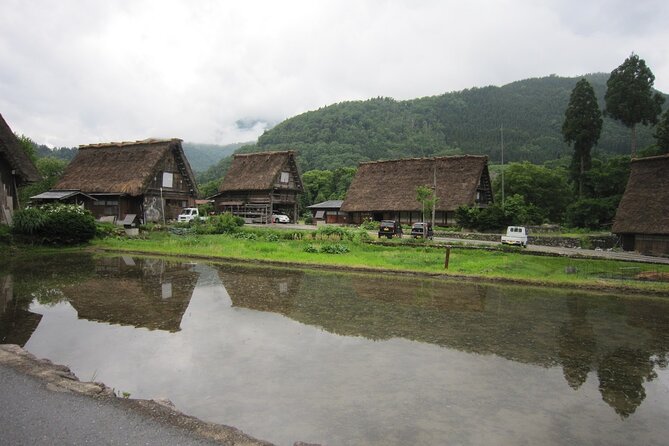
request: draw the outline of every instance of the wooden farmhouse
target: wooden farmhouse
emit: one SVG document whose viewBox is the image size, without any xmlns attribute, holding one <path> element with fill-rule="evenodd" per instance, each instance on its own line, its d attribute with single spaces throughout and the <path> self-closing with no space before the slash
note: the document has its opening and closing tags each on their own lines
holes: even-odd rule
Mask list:
<svg viewBox="0 0 669 446">
<path fill-rule="evenodd" d="M 235 154 L 231 165 L 225 176 L 217 194 L 212 197 L 215 201 L 215 212 L 229 212 L 242 217 L 248 222 L 270 222 L 270 217 L 273 213 L 280 212 L 285 213 L 293 222 L 297 221 L 298 213 L 297 209 L 298 201 L 298 195 L 303 192 L 303 186 L 300 174 L 296 163 L 294 151 L 283 151 L 241 154 Z"/>
<path fill-rule="evenodd" d="M 666 182 L 669 177 L 669 155 L 645 158 L 633 159 L 631 163 L 631 170 L 629 179 L 614 220 L 612 232 L 620 236 L 623 249 L 627 251 L 636 251 L 644 254 L 657 255 L 669 255 L 669 189 Z"/>
<path fill-rule="evenodd" d="M 397 220 L 406 224 L 421 221 L 422 205 L 416 198 L 416 189 L 420 186 L 434 187 L 436 191 L 435 224 L 444 225 L 454 223 L 454 213 L 461 205 L 485 207 L 493 201 L 493 197 L 486 156 L 455 156 L 383 161 L 361 163 L 348 191 L 340 210 L 349 213 L 349 223 L 360 224 L 364 219 L 379 220 Z"/>
<path fill-rule="evenodd" d="M 182 208 L 193 206 L 197 192 L 195 178 L 183 150 L 180 139 L 148 139 L 143 141 L 96 144 L 80 146 L 76 156 L 67 167 L 62 177 L 51 192 L 62 191 L 78 191 L 95 199 L 87 200 L 85 205 L 97 219 L 102 217 L 113 218 L 117 221 L 129 220 L 131 215 L 143 222 L 160 222 L 176 218 Z"/>
<path fill-rule="evenodd" d="M 31 160 L 22 148 L 18 140 L 5 121 L 1 114 L 0 116 L 0 224 L 11 224 L 14 211 L 19 208 L 18 187 L 33 182 L 40 180 L 40 174 Z"/>
</svg>

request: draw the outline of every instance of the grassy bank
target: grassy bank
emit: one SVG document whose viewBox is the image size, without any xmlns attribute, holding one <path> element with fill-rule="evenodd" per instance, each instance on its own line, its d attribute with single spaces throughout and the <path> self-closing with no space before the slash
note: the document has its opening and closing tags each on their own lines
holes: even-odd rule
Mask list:
<svg viewBox="0 0 669 446">
<path fill-rule="evenodd" d="M 390 246 L 382 246 L 344 238 L 335 235 L 327 236 L 306 233 L 294 234 L 295 240 L 282 238 L 271 232 L 254 231 L 228 235 L 179 235 L 163 232 L 156 232 L 142 238 L 108 238 L 95 241 L 93 246 L 106 249 L 180 256 L 189 256 L 248 261 L 262 261 L 362 269 L 371 269 L 439 275 L 450 275 L 558 286 L 569 286 L 608 289 L 631 289 L 648 292 L 669 294 L 669 283 L 662 282 L 635 280 L 642 273 L 650 275 L 669 274 L 669 265 L 651 265 L 609 260 L 577 259 L 562 257 L 535 256 L 506 251 L 487 251 L 452 247 L 448 269 L 444 269 L 445 249 L 415 243 Z"/>
</svg>

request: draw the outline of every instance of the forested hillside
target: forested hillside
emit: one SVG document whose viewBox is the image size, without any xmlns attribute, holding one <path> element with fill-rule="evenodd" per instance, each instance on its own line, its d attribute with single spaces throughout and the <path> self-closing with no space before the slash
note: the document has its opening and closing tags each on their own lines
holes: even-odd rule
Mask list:
<svg viewBox="0 0 669 446">
<path fill-rule="evenodd" d="M 206 170 L 220 161 L 221 159 L 230 155 L 239 148 L 248 143 L 237 143 L 225 145 L 206 144 L 183 142 L 183 148 L 186 156 L 192 169 L 197 172 L 201 172 Z"/>
<path fill-rule="evenodd" d="M 542 162 L 571 155 L 571 150 L 563 141 L 561 128 L 571 92 L 579 78 L 549 77 L 523 80 L 500 87 L 473 88 L 457 92 L 405 101 L 383 98 L 339 103 L 290 118 L 263 134 L 256 144 L 243 147 L 241 152 L 295 149 L 299 151 L 298 162 L 303 171 L 356 166 L 359 161 L 458 154 L 487 154 L 494 164 L 501 161 L 501 126 L 503 130 L 505 162 L 519 161 Z M 614 154 L 628 154 L 630 150 L 630 130 L 607 117 L 596 151 Z M 609 74 L 584 75 L 592 85 L 603 109 L 603 99 Z M 653 144 L 652 130 L 641 126 L 638 131 L 640 148 Z"/>
</svg>

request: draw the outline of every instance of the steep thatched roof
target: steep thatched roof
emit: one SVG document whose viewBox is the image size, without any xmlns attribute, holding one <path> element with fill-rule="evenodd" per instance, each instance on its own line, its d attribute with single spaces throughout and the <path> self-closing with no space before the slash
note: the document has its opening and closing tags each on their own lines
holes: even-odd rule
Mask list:
<svg viewBox="0 0 669 446">
<path fill-rule="evenodd" d="M 19 184 L 23 184 L 31 182 L 39 181 L 41 177 L 38 171 L 32 161 L 21 147 L 18 140 L 0 113 L 0 157 L 4 158 L 9 164 L 11 170 L 15 170 Z"/>
<path fill-rule="evenodd" d="M 612 232 L 620 234 L 625 233 L 652 234 L 669 234 L 669 155 L 659 156 L 632 160 L 630 176 L 624 194 L 617 210 L 613 225 Z"/>
<path fill-rule="evenodd" d="M 232 191 L 255 190 L 267 190 L 271 189 L 276 181 L 277 177 L 286 165 L 292 172 L 297 174 L 296 183 L 298 190 L 302 191 L 302 185 L 295 160 L 295 151 L 279 151 L 277 152 L 268 152 L 241 154 L 235 154 L 231 165 L 225 176 L 223 181 L 219 189 L 220 192 Z"/>
<path fill-rule="evenodd" d="M 477 188 L 482 179 L 489 185 L 489 176 L 486 156 L 468 156 L 458 156 L 397 160 L 361 163 L 344 200 L 341 210 L 347 212 L 386 211 L 390 210 L 421 211 L 421 205 L 416 198 L 416 187 L 421 186 L 432 186 L 436 176 L 436 194 L 438 199 L 436 211 L 452 211 L 463 205 L 471 205 L 475 203 Z"/>
<path fill-rule="evenodd" d="M 142 141 L 84 145 L 80 147 L 76 156 L 67 167 L 61 179 L 53 188 L 59 190 L 80 190 L 87 193 L 115 193 L 135 196 L 143 194 L 156 173 L 159 163 L 171 152 L 183 161 L 184 175 L 195 192 L 195 181 L 193 173 L 183 151 L 180 139 L 148 139 Z"/>
</svg>

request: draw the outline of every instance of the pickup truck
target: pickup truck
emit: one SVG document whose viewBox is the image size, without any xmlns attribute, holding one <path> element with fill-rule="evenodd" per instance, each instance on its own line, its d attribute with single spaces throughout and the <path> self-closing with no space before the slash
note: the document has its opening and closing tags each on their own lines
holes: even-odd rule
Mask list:
<svg viewBox="0 0 669 446">
<path fill-rule="evenodd" d="M 526 228 L 521 226 L 509 226 L 506 231 L 506 235 L 501 236 L 501 243 L 508 245 L 514 245 L 523 247 L 527 247 L 528 238 Z"/>
<path fill-rule="evenodd" d="M 180 213 L 177 218 L 177 222 L 190 222 L 194 220 L 204 220 L 207 218 L 200 215 L 198 208 L 184 208 Z"/>
</svg>

